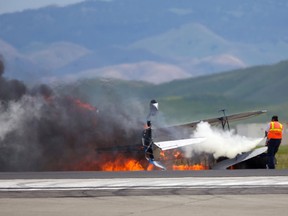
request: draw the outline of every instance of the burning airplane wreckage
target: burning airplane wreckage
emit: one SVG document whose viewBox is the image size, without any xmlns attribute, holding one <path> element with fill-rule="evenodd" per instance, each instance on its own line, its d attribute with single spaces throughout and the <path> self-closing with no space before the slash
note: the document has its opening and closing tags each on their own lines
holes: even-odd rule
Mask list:
<svg viewBox="0 0 288 216">
<path fill-rule="evenodd" d="M 145 121 L 137 119 L 145 112 L 143 107 L 138 104 L 127 107 L 125 103 L 118 102 L 116 107 L 111 103 L 103 103 L 96 107 L 79 98 L 57 92 L 52 87 L 42 84 L 31 89 L 19 80 L 9 80 L 3 77 L 4 71 L 4 64 L 0 60 L 0 171 L 135 171 L 159 169 L 145 160 L 145 150 L 141 142 L 141 135 Z M 242 162 L 241 168 L 262 168 L 263 159 L 263 146 L 256 154 L 254 150 L 262 139 L 255 139 L 238 136 L 231 131 L 218 130 L 210 125 L 215 123 L 228 124 L 227 120 L 236 117 L 232 115 L 216 118 L 212 120 L 191 123 L 163 128 L 153 126 L 153 148 L 156 161 L 161 161 L 168 170 L 198 170 L 216 168 L 226 168 L 237 167 L 238 162 Z M 192 145 L 180 146 L 176 144 L 175 148 L 164 150 L 162 146 L 158 143 L 175 140 L 192 139 L 194 137 L 205 137 L 205 141 Z M 265 111 L 243 113 L 236 118 L 241 118 L 260 114 Z M 243 161 L 250 162 L 249 157 L 255 158 L 254 162 L 243 165 Z M 221 158 L 227 159 L 219 162 Z"/>
<path fill-rule="evenodd" d="M 266 153 L 267 149 L 264 138 L 250 138 L 243 136 L 237 135 L 234 131 L 230 129 L 229 121 L 239 120 L 266 113 L 266 110 L 245 112 L 229 115 L 225 115 L 225 110 L 221 110 L 224 115 L 214 118 L 161 128 L 157 128 L 153 129 L 153 133 L 157 134 L 155 141 L 152 136 L 152 132 L 151 117 L 156 115 L 158 110 L 158 104 L 156 100 L 150 101 L 150 112 L 147 118 L 146 128 L 144 131 L 142 141 L 145 151 L 145 155 L 150 164 L 165 170 L 166 168 L 160 161 L 174 161 L 168 166 L 175 170 L 215 169 L 264 168 L 266 167 Z M 213 125 L 222 125 L 221 129 L 211 126 Z M 226 126 L 229 130 L 224 130 Z M 147 140 L 147 133 L 149 135 Z"/>
</svg>

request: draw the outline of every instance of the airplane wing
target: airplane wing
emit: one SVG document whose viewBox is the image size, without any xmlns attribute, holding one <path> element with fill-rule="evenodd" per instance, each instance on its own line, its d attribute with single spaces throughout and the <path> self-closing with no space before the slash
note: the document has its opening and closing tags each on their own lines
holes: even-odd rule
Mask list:
<svg viewBox="0 0 288 216">
<path fill-rule="evenodd" d="M 217 164 L 212 167 L 212 169 L 227 169 L 229 167 L 234 165 L 252 158 L 264 153 L 267 151 L 267 147 L 265 146 L 266 147 L 257 148 L 248 152 L 246 152 L 236 156 L 236 157 L 231 159 L 227 159 L 217 163 Z"/>
<path fill-rule="evenodd" d="M 198 138 L 181 139 L 177 140 L 165 141 L 158 142 L 154 142 L 154 144 L 162 150 L 164 151 L 166 150 L 173 149 L 177 148 L 191 145 L 196 144 L 203 142 L 203 141 L 207 139 L 202 137 L 196 137 Z"/>
<path fill-rule="evenodd" d="M 194 122 L 185 123 L 178 125 L 170 126 L 166 128 L 172 128 L 183 127 L 194 127 L 199 123 L 202 121 L 205 122 L 207 122 L 212 125 L 219 124 L 223 124 L 223 122 L 227 121 L 231 122 L 229 121 L 242 120 L 251 117 L 266 113 L 268 111 L 264 110 L 261 110 L 257 111 L 252 111 L 239 113 L 223 116 L 212 118 L 202 120 L 192 121 Z"/>
<path fill-rule="evenodd" d="M 194 121 L 187 123 L 185 123 L 163 127 L 155 128 L 154 131 L 156 135 L 158 141 L 181 139 L 187 138 L 191 133 L 191 128 L 194 129 L 199 122 L 204 121 L 202 122 L 207 122 L 211 125 L 222 125 L 223 129 L 224 129 L 226 124 L 227 125 L 229 129 L 229 122 L 231 121 L 242 120 L 250 117 L 257 116 L 263 114 L 267 112 L 266 110 L 261 110 L 257 111 L 252 111 L 233 114 L 229 115 L 225 115 L 225 114 L 219 117 L 212 118 Z"/>
</svg>

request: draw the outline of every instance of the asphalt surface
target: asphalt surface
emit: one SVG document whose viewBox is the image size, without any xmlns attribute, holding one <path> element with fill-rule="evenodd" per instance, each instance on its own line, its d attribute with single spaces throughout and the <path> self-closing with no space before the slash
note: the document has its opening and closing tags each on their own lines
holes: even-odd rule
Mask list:
<svg viewBox="0 0 288 216">
<path fill-rule="evenodd" d="M 111 216 L 134 215 L 139 216 L 152 214 L 154 216 L 179 214 L 183 215 L 262 215 L 287 215 L 288 191 L 288 170 L 204 170 L 202 171 L 180 171 L 102 172 L 42 172 L 0 173 L 0 215 L 21 215 L 25 216 L 48 215 L 107 215 Z"/>
</svg>

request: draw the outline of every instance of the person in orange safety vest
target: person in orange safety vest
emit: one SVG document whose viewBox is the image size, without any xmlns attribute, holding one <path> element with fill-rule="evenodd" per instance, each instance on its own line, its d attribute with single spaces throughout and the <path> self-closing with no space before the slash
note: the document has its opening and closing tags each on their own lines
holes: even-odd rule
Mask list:
<svg viewBox="0 0 288 216">
<path fill-rule="evenodd" d="M 278 116 L 274 115 L 271 120 L 265 131 L 265 137 L 267 137 L 267 139 L 266 144 L 268 148 L 267 151 L 267 163 L 266 168 L 269 169 L 275 169 L 275 156 L 278 151 L 280 145 L 282 140 L 283 126 L 279 121 L 278 123 Z"/>
</svg>

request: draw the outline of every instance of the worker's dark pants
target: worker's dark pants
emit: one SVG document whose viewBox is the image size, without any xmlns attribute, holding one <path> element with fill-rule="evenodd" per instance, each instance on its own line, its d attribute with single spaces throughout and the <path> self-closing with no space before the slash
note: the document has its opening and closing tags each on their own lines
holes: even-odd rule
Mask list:
<svg viewBox="0 0 288 216">
<path fill-rule="evenodd" d="M 145 156 L 147 159 L 148 160 L 154 160 L 153 149 L 152 150 L 152 145 L 148 146 L 145 146 Z"/>
<path fill-rule="evenodd" d="M 275 169 L 275 156 L 278 151 L 279 147 L 281 143 L 281 139 L 270 139 L 268 142 L 267 159 L 267 165 L 269 169 Z"/>
</svg>

